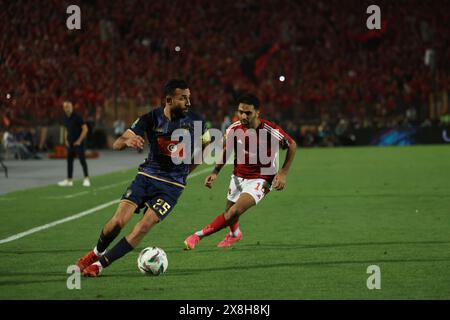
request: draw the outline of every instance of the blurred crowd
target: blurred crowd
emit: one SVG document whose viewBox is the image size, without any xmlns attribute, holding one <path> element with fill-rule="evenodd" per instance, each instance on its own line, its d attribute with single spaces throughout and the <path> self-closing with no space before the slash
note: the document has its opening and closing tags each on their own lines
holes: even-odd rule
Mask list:
<svg viewBox="0 0 450 320">
<path fill-rule="evenodd" d="M 36 129 L 32 127 L 28 128 L 23 127 L 19 126 L 14 126 L 4 131 L 0 130 L 0 141 L 1 147 L 3 152 L 10 152 L 12 156 L 16 159 L 24 160 L 31 159 L 41 159 L 41 157 L 37 154 L 38 150 L 38 143 L 36 140 Z"/>
<path fill-rule="evenodd" d="M 450 20 L 450 1 L 377 1 L 382 13 L 382 30 L 369 31 L 366 26 L 366 9 L 373 1 L 308 0 L 300 1 L 276 0 L 247 0 L 233 1 L 211 0 L 172 1 L 118 0 L 76 1 L 81 9 L 81 30 L 67 30 L 66 25 L 68 1 L 51 0 L 41 1 L 0 1 L 0 116 L 3 128 L 11 125 L 49 125 L 60 121 L 62 100 L 74 100 L 83 116 L 99 119 L 106 100 L 121 102 L 132 100 L 139 106 L 153 106 L 161 100 L 162 88 L 167 79 L 177 77 L 188 79 L 192 92 L 192 104 L 215 126 L 219 127 L 226 116 L 233 117 L 234 99 L 242 91 L 254 91 L 262 100 L 262 116 L 286 126 L 301 139 L 306 124 L 313 124 L 315 132 L 338 131 L 345 127 L 389 126 L 407 123 L 433 121 L 429 111 L 430 95 L 449 91 L 450 69 L 450 33 L 447 25 Z M 427 66 L 424 62 L 425 51 L 434 49 L 436 60 Z"/>
</svg>

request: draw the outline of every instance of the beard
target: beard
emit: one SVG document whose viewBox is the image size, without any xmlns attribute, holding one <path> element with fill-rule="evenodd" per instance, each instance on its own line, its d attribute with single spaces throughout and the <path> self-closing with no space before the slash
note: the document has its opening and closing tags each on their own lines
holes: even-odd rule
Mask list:
<svg viewBox="0 0 450 320">
<path fill-rule="evenodd" d="M 172 113 L 175 117 L 179 118 L 184 117 L 187 111 L 187 109 L 185 113 L 182 108 L 177 106 L 172 109 Z"/>
</svg>

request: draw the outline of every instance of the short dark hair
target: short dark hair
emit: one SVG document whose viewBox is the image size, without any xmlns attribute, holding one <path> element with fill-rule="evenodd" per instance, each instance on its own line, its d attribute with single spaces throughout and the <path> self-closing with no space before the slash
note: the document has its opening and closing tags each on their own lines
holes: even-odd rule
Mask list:
<svg viewBox="0 0 450 320">
<path fill-rule="evenodd" d="M 170 96 L 174 94 L 177 88 L 180 89 L 188 89 L 188 85 L 187 85 L 186 81 L 179 79 L 170 79 L 166 84 L 164 88 L 164 92 L 165 96 Z"/>
<path fill-rule="evenodd" d="M 243 103 L 244 104 L 252 105 L 254 106 L 255 110 L 259 110 L 260 104 L 260 102 L 256 95 L 249 93 L 244 93 L 239 96 L 237 100 L 237 104 Z"/>
</svg>

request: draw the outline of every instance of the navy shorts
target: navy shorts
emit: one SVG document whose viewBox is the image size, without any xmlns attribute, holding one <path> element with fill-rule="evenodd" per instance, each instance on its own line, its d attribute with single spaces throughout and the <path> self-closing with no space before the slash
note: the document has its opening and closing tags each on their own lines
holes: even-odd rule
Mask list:
<svg viewBox="0 0 450 320">
<path fill-rule="evenodd" d="M 72 145 L 66 148 L 67 150 L 68 156 L 70 156 L 74 158 L 76 156 L 81 157 L 85 157 L 85 153 L 86 149 L 84 144 L 79 145 L 81 146 L 74 146 Z"/>
<path fill-rule="evenodd" d="M 130 201 L 137 205 L 135 213 L 139 213 L 143 207 L 145 212 L 147 207 L 152 209 L 162 221 L 171 212 L 176 204 L 178 199 L 183 191 L 182 187 L 174 185 L 170 183 L 157 180 L 141 174 L 138 174 L 122 196 L 121 201 Z"/>
</svg>

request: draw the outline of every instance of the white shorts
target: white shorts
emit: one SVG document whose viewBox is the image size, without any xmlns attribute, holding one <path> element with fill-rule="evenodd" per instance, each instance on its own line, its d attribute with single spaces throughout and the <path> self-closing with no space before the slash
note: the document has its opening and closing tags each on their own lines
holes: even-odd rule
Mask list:
<svg viewBox="0 0 450 320">
<path fill-rule="evenodd" d="M 242 193 L 248 193 L 254 198 L 256 205 L 268 194 L 271 189 L 271 185 L 267 181 L 263 179 L 247 179 L 231 175 L 231 178 L 228 193 L 227 199 L 232 202 L 236 202 Z"/>
</svg>

